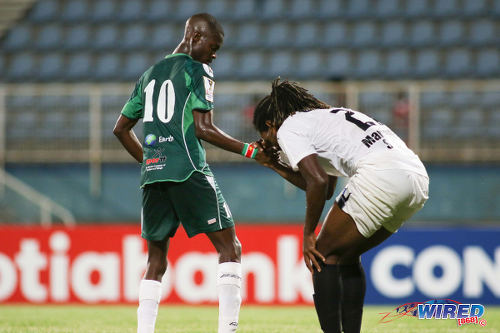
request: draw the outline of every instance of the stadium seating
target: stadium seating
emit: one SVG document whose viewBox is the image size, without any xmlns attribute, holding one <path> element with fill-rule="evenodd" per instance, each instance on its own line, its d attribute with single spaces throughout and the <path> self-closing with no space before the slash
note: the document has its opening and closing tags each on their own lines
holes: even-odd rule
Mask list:
<svg viewBox="0 0 500 333">
<path fill-rule="evenodd" d="M 324 78 L 333 72 L 346 78 L 431 78 L 435 77 L 454 78 L 458 77 L 485 78 L 497 77 L 500 65 L 498 59 L 500 0 L 478 0 L 470 1 L 448 0 L 351 0 L 316 0 L 312 1 L 292 0 L 170 0 L 135 0 L 39 0 L 21 21 L 14 25 L 0 41 L 0 54 L 7 69 L 2 81 L 44 81 L 52 76 L 59 81 L 72 81 L 76 79 L 91 81 L 107 77 L 112 80 L 129 80 L 130 76 L 117 73 L 99 73 L 100 68 L 87 75 L 79 75 L 70 70 L 48 75 L 43 74 L 26 77 L 24 67 L 28 69 L 57 52 L 87 52 L 83 66 L 102 62 L 107 51 L 120 52 L 140 51 L 148 59 L 159 54 L 168 53 L 181 39 L 185 18 L 196 12 L 207 11 L 217 16 L 224 26 L 226 36 L 224 48 L 220 51 L 221 59 L 230 59 L 250 51 L 258 58 L 249 63 L 273 63 L 267 56 L 279 51 L 295 53 L 297 49 L 310 48 L 316 55 L 308 54 L 310 59 L 321 59 L 305 69 L 296 69 L 297 64 L 306 64 L 301 56 L 284 59 L 293 67 L 280 66 L 281 76 L 291 76 L 295 73 L 304 79 L 318 77 L 318 63 L 327 62 Z M 277 71 L 261 69 L 257 75 L 254 71 L 240 70 L 233 71 L 232 76 L 236 79 L 270 78 Z M 337 66 L 331 62 L 332 53 L 338 53 L 343 63 Z M 60 55 L 68 63 L 75 63 L 74 53 Z M 142 69 L 129 69 L 128 73 L 142 72 Z M 238 63 L 245 64 L 250 58 L 245 56 L 245 62 L 238 58 Z M 142 65 L 142 61 L 133 61 L 129 65 Z M 345 61 L 346 54 L 353 58 Z M 120 58 L 129 54 L 116 54 Z M 222 77 L 229 77 L 227 70 Z M 222 58 L 225 52 L 231 55 Z"/>
</svg>

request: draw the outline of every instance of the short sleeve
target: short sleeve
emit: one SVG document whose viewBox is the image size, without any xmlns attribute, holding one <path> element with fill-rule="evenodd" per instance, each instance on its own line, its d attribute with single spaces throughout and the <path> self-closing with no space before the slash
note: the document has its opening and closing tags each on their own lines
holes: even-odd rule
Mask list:
<svg viewBox="0 0 500 333">
<path fill-rule="evenodd" d="M 194 98 L 192 100 L 192 109 L 203 110 L 209 111 L 213 109 L 214 96 L 215 82 L 211 68 L 207 65 L 203 64 L 196 64 L 193 69 L 192 86 L 192 93 L 194 94 Z"/>
<path fill-rule="evenodd" d="M 310 140 L 304 132 L 294 128 L 291 126 L 282 126 L 279 130 L 277 135 L 278 143 L 289 162 L 290 165 L 294 171 L 298 171 L 298 163 L 305 157 L 316 153 L 316 152 Z"/>
<path fill-rule="evenodd" d="M 137 83 L 129 99 L 122 109 L 121 114 L 131 119 L 138 119 L 143 117 L 143 112 L 144 104 L 143 106 L 142 86 L 141 81 L 142 83 L 142 77 Z"/>
</svg>

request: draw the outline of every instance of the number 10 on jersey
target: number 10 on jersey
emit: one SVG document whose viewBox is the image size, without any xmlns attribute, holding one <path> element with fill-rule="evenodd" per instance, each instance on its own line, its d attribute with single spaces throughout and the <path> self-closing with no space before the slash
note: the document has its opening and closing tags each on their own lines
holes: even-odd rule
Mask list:
<svg viewBox="0 0 500 333">
<path fill-rule="evenodd" d="M 170 80 L 166 80 L 161 84 L 158 96 L 157 104 L 156 108 L 158 119 L 163 123 L 168 123 L 171 119 L 173 115 L 174 111 L 175 101 L 175 93 L 172 81 Z M 150 81 L 144 90 L 145 94 L 145 102 L 144 115 L 143 122 L 153 122 L 153 95 L 155 87 L 156 80 L 152 79 L 154 80 Z"/>
</svg>

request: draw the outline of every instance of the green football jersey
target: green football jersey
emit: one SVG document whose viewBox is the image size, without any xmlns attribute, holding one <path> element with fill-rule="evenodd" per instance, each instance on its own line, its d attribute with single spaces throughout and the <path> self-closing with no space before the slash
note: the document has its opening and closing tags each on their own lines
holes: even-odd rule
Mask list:
<svg viewBox="0 0 500 333">
<path fill-rule="evenodd" d="M 133 119 L 142 118 L 144 127 L 143 158 L 141 173 L 141 187 L 147 184 L 163 181 L 171 181 L 178 182 L 186 180 L 193 172 L 197 171 L 207 174 L 212 174 L 206 162 L 206 153 L 200 141 L 195 135 L 195 130 L 193 120 L 193 109 L 210 111 L 213 107 L 213 94 L 215 84 L 212 69 L 207 65 L 194 60 L 187 54 L 178 53 L 169 55 L 146 71 L 138 81 L 130 98 L 123 108 L 121 113 L 128 118 Z"/>
</svg>

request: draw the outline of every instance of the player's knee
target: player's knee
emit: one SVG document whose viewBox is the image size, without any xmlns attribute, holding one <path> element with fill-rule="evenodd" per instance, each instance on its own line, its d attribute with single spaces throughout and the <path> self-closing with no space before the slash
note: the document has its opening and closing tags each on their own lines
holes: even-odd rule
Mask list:
<svg viewBox="0 0 500 333">
<path fill-rule="evenodd" d="M 326 262 L 324 263 L 331 265 L 335 265 L 340 263 L 341 257 L 337 255 L 333 254 L 332 255 L 328 255 L 326 258 Z"/>
</svg>

